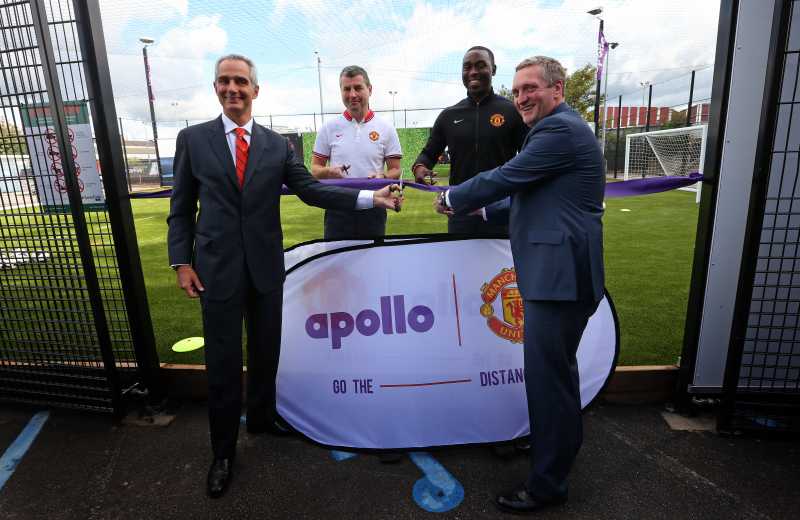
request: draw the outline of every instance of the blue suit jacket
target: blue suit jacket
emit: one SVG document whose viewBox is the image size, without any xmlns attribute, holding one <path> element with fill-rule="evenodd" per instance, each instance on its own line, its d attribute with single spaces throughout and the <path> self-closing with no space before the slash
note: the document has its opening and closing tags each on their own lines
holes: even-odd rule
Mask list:
<svg viewBox="0 0 800 520">
<path fill-rule="evenodd" d="M 487 171 L 449 190 L 449 202 L 458 213 L 485 207 L 510 195 L 509 232 L 518 286 L 524 299 L 574 301 L 580 299 L 601 300 L 604 289 L 602 230 L 603 201 L 605 181 L 602 154 L 594 135 L 584 120 L 563 102 L 549 115 L 540 120 L 530 131 L 519 154 L 502 166 Z"/>
</svg>

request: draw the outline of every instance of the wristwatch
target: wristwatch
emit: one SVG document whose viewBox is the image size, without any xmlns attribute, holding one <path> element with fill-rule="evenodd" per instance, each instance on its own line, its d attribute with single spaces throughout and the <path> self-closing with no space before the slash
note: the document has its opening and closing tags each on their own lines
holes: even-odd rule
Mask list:
<svg viewBox="0 0 800 520">
<path fill-rule="evenodd" d="M 438 193 L 437 200 L 437 204 L 446 209 L 451 209 L 451 207 L 447 204 L 446 191 L 443 191 Z"/>
</svg>

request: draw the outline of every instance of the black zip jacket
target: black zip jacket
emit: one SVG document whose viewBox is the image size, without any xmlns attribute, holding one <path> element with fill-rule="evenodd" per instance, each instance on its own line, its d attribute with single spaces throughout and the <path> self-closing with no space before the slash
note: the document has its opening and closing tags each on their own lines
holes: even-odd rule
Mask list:
<svg viewBox="0 0 800 520">
<path fill-rule="evenodd" d="M 421 164 L 432 170 L 443 150 L 447 147 L 451 163 L 449 185 L 457 185 L 485 170 L 492 169 L 505 163 L 517 154 L 529 130 L 514 107 L 512 102 L 492 91 L 479 104 L 469 97 L 446 109 L 437 117 L 427 143 L 415 161 L 414 165 Z"/>
</svg>

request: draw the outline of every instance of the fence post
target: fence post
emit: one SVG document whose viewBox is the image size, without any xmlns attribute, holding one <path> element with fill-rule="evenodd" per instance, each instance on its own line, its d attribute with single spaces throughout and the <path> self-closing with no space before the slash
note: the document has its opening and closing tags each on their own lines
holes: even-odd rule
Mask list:
<svg viewBox="0 0 800 520">
<path fill-rule="evenodd" d="M 621 111 L 622 99 L 622 95 L 619 95 L 618 102 L 618 110 L 616 120 L 616 144 L 614 158 L 614 178 L 617 179 L 618 161 L 618 157 L 620 142 Z"/>
<path fill-rule="evenodd" d="M 646 123 L 645 132 L 648 132 L 650 129 L 650 118 L 652 98 L 652 92 L 653 86 L 651 83 L 649 86 L 648 102 L 647 106 L 646 119 Z"/>
<path fill-rule="evenodd" d="M 688 103 L 686 120 L 685 125 L 686 127 L 691 126 L 692 122 L 691 121 L 692 108 L 693 100 L 693 93 L 695 78 L 695 71 L 693 70 L 691 74 L 690 90 L 689 95 L 689 99 Z"/>
<path fill-rule="evenodd" d="M 120 283 L 125 302 L 133 349 L 135 354 L 137 369 L 142 384 L 139 389 L 146 391 L 146 396 L 151 404 L 160 403 L 164 396 L 164 391 L 154 332 L 148 303 L 141 260 L 137 243 L 131 202 L 113 175 L 103 179 L 107 208 L 116 254 Z M 104 36 L 102 28 L 98 2 L 82 2 L 74 3 L 81 52 L 85 59 L 85 67 L 87 90 L 93 101 L 91 105 L 94 131 L 96 136 L 99 160 L 103 171 L 113 171 L 119 168 L 119 136 L 114 131 L 113 125 L 116 115 Z"/>
<path fill-rule="evenodd" d="M 71 150 L 60 82 L 58 76 L 45 6 L 43 2 L 32 2 L 30 6 L 34 30 L 41 59 L 42 70 L 49 100 L 49 108 L 52 115 L 52 125 L 61 155 L 68 198 L 87 294 L 89 298 L 97 341 L 103 363 L 103 369 L 109 384 L 112 405 L 115 415 L 121 416 L 122 410 L 120 380 L 115 361 L 110 330 L 104 307 L 101 288 L 96 267 L 77 175 L 75 162 Z"/>
<path fill-rule="evenodd" d="M 273 129 L 273 118 L 272 114 L 269 115 L 270 125 L 270 129 Z"/>
</svg>

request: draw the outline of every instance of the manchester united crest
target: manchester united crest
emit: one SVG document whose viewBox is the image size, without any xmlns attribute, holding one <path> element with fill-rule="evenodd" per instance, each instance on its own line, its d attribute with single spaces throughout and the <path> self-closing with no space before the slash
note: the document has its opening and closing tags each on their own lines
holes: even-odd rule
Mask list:
<svg viewBox="0 0 800 520">
<path fill-rule="evenodd" d="M 378 132 L 376 131 L 372 131 L 369 133 L 369 137 L 373 142 L 378 140 L 380 136 Z"/>
<path fill-rule="evenodd" d="M 491 125 L 495 127 L 499 127 L 503 125 L 505 121 L 505 119 L 503 115 L 498 113 L 493 115 L 492 115 L 489 120 Z"/>
<path fill-rule="evenodd" d="M 524 309 L 522 297 L 516 284 L 516 271 L 512 268 L 503 268 L 501 272 L 481 287 L 481 296 L 484 303 L 480 309 L 481 315 L 487 319 L 487 325 L 496 335 L 513 343 L 521 343 L 523 339 Z M 496 304 L 501 312 L 495 313 Z"/>
</svg>

